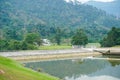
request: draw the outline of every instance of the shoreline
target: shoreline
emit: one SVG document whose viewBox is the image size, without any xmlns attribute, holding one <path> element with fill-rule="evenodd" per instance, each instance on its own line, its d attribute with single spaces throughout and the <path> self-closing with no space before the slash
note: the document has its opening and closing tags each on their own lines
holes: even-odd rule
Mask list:
<svg viewBox="0 0 120 80">
<path fill-rule="evenodd" d="M 29 56 L 15 57 L 10 57 L 13 59 L 17 61 L 32 61 L 37 60 L 41 61 L 50 60 L 55 60 L 64 59 L 75 58 L 79 58 L 91 56 L 98 56 L 102 54 L 100 53 L 95 52 L 93 53 L 76 53 L 62 54 L 54 54 L 50 55 L 52 54 L 48 55 L 50 54 L 45 55 L 41 55 L 37 56 L 39 55 L 35 56 Z"/>
<path fill-rule="evenodd" d="M 0 56 L 8 57 L 9 58 L 13 59 L 17 61 L 32 61 L 37 60 L 41 61 L 48 60 L 53 60 L 64 59 L 75 58 L 79 58 L 91 56 L 96 56 L 103 55 L 103 54 L 99 52 L 100 51 L 107 52 L 109 50 L 115 51 L 113 50 L 120 52 L 120 48 L 113 48 L 115 49 L 111 48 L 94 48 L 96 49 L 88 48 L 83 48 L 81 49 L 71 49 L 57 50 L 33 50 L 23 51 L 9 52 L 0 52 Z M 99 51 L 97 52 L 94 50 L 98 50 Z"/>
</svg>

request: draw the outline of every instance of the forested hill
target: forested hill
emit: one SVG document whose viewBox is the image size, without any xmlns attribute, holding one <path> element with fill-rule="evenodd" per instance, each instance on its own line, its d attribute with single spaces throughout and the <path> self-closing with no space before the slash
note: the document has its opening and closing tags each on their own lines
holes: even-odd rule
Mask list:
<svg viewBox="0 0 120 80">
<path fill-rule="evenodd" d="M 115 0 L 112 2 L 106 2 L 108 3 L 103 2 L 91 1 L 87 2 L 87 4 L 92 5 L 98 8 L 106 11 L 107 13 L 112 14 L 118 17 L 120 17 L 120 0 Z"/>
<path fill-rule="evenodd" d="M 23 34 L 24 35 L 29 32 L 39 32 L 43 38 L 47 38 L 48 37 L 52 39 L 54 36 L 56 32 L 55 29 L 56 27 L 60 27 L 62 31 L 62 34 L 63 38 L 70 38 L 72 35 L 73 37 L 74 32 L 77 28 L 81 28 L 84 29 L 87 34 L 88 35 L 90 40 L 97 40 L 101 39 L 102 36 L 105 35 L 110 28 L 114 26 L 115 27 L 120 27 L 120 19 L 117 19 L 116 17 L 109 15 L 108 15 L 103 11 L 94 7 L 88 5 L 75 3 L 67 3 L 63 0 L 0 0 L 0 30 L 1 32 L 0 37 L 2 38 L 11 39 L 15 39 L 19 40 L 23 38 Z"/>
</svg>

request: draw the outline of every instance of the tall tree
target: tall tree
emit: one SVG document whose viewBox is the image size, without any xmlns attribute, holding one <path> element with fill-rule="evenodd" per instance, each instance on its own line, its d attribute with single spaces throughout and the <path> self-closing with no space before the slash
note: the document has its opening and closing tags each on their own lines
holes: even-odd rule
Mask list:
<svg viewBox="0 0 120 80">
<path fill-rule="evenodd" d="M 41 42 L 42 43 L 40 35 L 36 33 L 29 33 L 25 36 L 25 40 L 24 41 L 29 44 L 33 44 L 36 45 L 36 44 L 40 46 Z"/>
<path fill-rule="evenodd" d="M 5 50 L 9 49 L 8 48 L 8 44 L 9 45 L 7 40 L 0 39 L 0 51 Z"/>
<path fill-rule="evenodd" d="M 21 43 L 21 42 L 16 40 L 11 40 L 9 41 L 8 50 L 21 50 L 21 46 L 22 48 Z"/>
<path fill-rule="evenodd" d="M 74 45 L 84 45 L 88 43 L 88 39 L 87 36 L 82 29 L 78 29 L 74 36 L 73 35 L 71 43 Z"/>
<path fill-rule="evenodd" d="M 120 45 L 120 28 L 116 28 L 114 27 L 108 32 L 107 37 L 106 37 L 101 41 L 101 45 L 104 47 L 111 47 L 116 45 Z"/>
<path fill-rule="evenodd" d="M 56 30 L 55 40 L 58 46 L 59 44 L 60 46 L 61 40 L 61 30 L 58 26 Z"/>
</svg>

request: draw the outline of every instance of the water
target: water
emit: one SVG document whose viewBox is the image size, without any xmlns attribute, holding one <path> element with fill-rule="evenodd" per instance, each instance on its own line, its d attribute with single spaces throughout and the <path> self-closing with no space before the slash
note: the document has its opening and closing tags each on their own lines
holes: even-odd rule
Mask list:
<svg viewBox="0 0 120 80">
<path fill-rule="evenodd" d="M 58 77 L 65 80 L 120 80 L 120 60 L 108 60 L 110 61 L 103 59 L 94 58 L 88 57 L 90 58 L 80 59 L 74 59 L 64 60 L 48 61 L 36 62 L 32 62 L 26 63 L 26 67 L 32 68 L 33 69 L 37 71 L 39 69 L 41 69 L 43 73 L 44 72 L 45 72 L 57 77 Z M 106 57 L 107 56 L 103 57 L 106 58 Z"/>
</svg>

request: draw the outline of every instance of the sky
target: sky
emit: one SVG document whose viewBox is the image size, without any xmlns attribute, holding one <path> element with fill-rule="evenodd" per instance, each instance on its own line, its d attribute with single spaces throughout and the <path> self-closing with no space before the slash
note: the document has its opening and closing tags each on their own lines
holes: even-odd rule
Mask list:
<svg viewBox="0 0 120 80">
<path fill-rule="evenodd" d="M 85 3 L 91 1 L 104 2 L 112 2 L 116 0 L 76 0 L 77 1 L 82 2 L 80 3 Z M 74 2 L 75 0 L 65 0 L 66 2 L 70 2 L 70 1 Z"/>
</svg>

